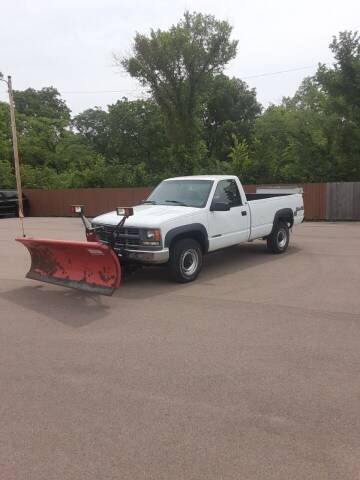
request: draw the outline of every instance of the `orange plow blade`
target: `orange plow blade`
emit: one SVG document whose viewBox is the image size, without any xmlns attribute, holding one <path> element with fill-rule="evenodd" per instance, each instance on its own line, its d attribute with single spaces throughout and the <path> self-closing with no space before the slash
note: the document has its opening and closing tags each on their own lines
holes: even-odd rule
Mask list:
<svg viewBox="0 0 360 480">
<path fill-rule="evenodd" d="M 112 295 L 115 289 L 120 286 L 121 270 L 119 259 L 113 250 L 108 246 L 98 242 L 84 242 L 26 238 L 17 238 L 16 240 L 24 245 L 31 254 L 31 268 L 25 277 L 53 284 L 74 288 L 93 293 L 108 295 Z"/>
</svg>

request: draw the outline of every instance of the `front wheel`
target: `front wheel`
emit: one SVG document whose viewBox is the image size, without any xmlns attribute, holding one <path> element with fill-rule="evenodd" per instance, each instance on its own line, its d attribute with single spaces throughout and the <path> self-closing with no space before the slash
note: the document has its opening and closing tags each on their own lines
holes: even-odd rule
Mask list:
<svg viewBox="0 0 360 480">
<path fill-rule="evenodd" d="M 169 267 L 172 278 L 179 283 L 187 283 L 196 279 L 200 272 L 202 267 L 202 250 L 200 245 L 196 240 L 188 238 L 178 240 L 170 250 L 170 254 Z"/>
<path fill-rule="evenodd" d="M 279 221 L 274 227 L 273 231 L 267 239 L 267 246 L 268 250 L 272 252 L 277 254 L 284 253 L 288 247 L 289 241 L 289 227 L 285 222 Z"/>
</svg>

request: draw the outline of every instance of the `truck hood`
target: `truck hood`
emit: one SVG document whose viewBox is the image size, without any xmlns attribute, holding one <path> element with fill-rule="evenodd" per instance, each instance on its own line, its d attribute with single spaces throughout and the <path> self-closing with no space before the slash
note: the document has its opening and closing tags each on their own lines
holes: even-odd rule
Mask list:
<svg viewBox="0 0 360 480">
<path fill-rule="evenodd" d="M 182 217 L 190 216 L 201 211 L 201 209 L 193 207 L 189 207 L 169 205 L 140 205 L 134 207 L 134 215 L 128 218 L 125 223 L 125 226 L 144 227 L 156 228 L 169 221 Z M 117 225 L 120 221 L 122 217 L 119 217 L 114 211 L 96 217 L 91 221 L 96 224 Z"/>
</svg>

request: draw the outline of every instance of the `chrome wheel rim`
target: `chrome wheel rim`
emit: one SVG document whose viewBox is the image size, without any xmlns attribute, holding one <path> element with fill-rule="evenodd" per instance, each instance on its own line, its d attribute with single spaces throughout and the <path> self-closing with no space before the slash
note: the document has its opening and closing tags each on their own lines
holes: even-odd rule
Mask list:
<svg viewBox="0 0 360 480">
<path fill-rule="evenodd" d="M 194 249 L 189 249 L 185 251 L 184 251 L 181 258 L 181 267 L 182 273 L 186 276 L 190 276 L 194 274 L 198 268 L 199 260 L 197 251 Z"/>
<path fill-rule="evenodd" d="M 283 230 L 279 230 L 277 234 L 277 242 L 280 249 L 284 248 L 286 244 L 287 240 L 287 235 L 285 231 L 285 230 L 281 229 Z"/>
</svg>

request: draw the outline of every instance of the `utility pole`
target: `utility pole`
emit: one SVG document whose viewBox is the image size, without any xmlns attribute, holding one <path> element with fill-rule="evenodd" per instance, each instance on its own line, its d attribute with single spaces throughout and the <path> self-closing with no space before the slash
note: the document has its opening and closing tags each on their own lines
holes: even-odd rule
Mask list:
<svg viewBox="0 0 360 480">
<path fill-rule="evenodd" d="M 14 159 L 15 171 L 16 182 L 18 198 L 18 208 L 19 218 L 21 223 L 22 231 L 23 236 L 25 237 L 23 221 L 24 216 L 23 209 L 23 201 L 21 179 L 20 164 L 19 160 L 17 140 L 16 121 L 14 103 L 12 85 L 12 81 L 11 76 L 8 76 L 8 81 L 4 80 L 1 71 L 0 73 L 0 80 L 7 84 L 9 97 L 9 102 L 11 123 L 12 137 Z"/>
<path fill-rule="evenodd" d="M 21 220 L 24 218 L 23 209 L 23 201 L 22 190 L 20 169 L 20 165 L 18 151 L 17 139 L 16 122 L 14 105 L 11 76 L 8 76 L 8 82 L 7 80 L 8 89 L 10 110 L 11 124 L 12 134 L 13 148 L 15 168 L 16 183 L 18 196 L 19 217 Z"/>
</svg>

